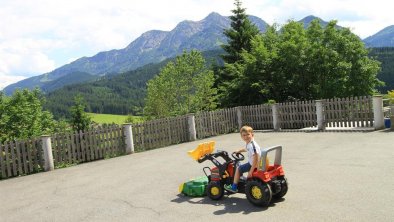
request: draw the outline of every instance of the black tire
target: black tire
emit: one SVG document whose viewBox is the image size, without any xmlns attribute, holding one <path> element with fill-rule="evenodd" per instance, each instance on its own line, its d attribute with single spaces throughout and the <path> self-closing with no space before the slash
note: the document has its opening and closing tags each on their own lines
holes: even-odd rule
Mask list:
<svg viewBox="0 0 394 222">
<path fill-rule="evenodd" d="M 213 200 L 219 200 L 223 197 L 224 193 L 224 189 L 223 185 L 219 182 L 212 181 L 207 185 L 206 192 L 208 197 Z"/>
<path fill-rule="evenodd" d="M 288 190 L 288 185 L 287 180 L 284 176 L 280 178 L 279 179 L 281 186 L 281 191 L 278 193 L 272 196 L 276 199 L 279 199 L 286 195 L 286 194 Z"/>
<path fill-rule="evenodd" d="M 261 206 L 268 207 L 272 198 L 272 191 L 269 185 L 260 181 L 256 180 L 252 180 L 252 181 L 247 182 L 245 190 L 246 195 L 248 200 L 253 204 L 257 206 Z"/>
</svg>

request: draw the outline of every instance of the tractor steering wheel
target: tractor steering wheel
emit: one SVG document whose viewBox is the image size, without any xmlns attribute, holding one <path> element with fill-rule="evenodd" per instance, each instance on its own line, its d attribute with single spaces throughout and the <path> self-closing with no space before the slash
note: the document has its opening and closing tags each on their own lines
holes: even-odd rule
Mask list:
<svg viewBox="0 0 394 222">
<path fill-rule="evenodd" d="M 243 161 L 245 158 L 243 154 L 241 153 L 233 152 L 231 155 L 234 160 L 239 161 Z"/>
</svg>

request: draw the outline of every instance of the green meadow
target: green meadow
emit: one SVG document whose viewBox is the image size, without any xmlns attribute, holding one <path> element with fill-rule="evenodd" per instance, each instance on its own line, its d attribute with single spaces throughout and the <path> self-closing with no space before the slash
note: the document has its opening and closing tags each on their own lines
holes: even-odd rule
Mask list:
<svg viewBox="0 0 394 222">
<path fill-rule="evenodd" d="M 99 123 L 110 123 L 121 124 L 126 123 L 126 120 L 129 118 L 127 117 L 131 118 L 132 121 L 127 121 L 128 122 L 141 122 L 143 121 L 143 117 L 137 116 L 120 115 L 108 114 L 104 114 L 88 113 L 88 114 L 94 122 Z"/>
</svg>

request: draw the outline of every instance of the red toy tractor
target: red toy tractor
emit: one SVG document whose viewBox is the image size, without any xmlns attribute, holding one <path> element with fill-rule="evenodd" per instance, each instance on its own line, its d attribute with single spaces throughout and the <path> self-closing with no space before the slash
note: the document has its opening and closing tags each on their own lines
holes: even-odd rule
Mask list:
<svg viewBox="0 0 394 222">
<path fill-rule="evenodd" d="M 267 207 L 270 203 L 272 198 L 280 199 L 288 192 L 288 185 L 281 162 L 282 148 L 281 146 L 275 146 L 266 149 L 262 149 L 260 166 L 259 169 L 254 171 L 251 178 L 240 177 L 241 178 L 238 184 L 238 192 L 246 194 L 248 200 L 254 205 Z M 231 153 L 231 159 L 226 151 L 219 151 L 212 153 L 213 149 L 211 145 L 211 149 L 200 152 L 199 158 L 195 158 L 200 163 L 209 160 L 216 166 L 212 168 L 204 167 L 203 170 L 208 179 L 208 184 L 206 188 L 206 192 L 208 197 L 214 200 L 218 200 L 222 198 L 225 192 L 224 187 L 225 184 L 232 184 L 236 168 L 239 164 L 240 161 L 244 160 L 244 156 L 240 153 Z M 275 151 L 275 160 L 273 165 L 269 165 L 267 155 L 270 151 Z M 220 162 L 217 157 L 221 157 L 224 161 Z M 225 191 L 229 194 L 232 193 Z"/>
</svg>

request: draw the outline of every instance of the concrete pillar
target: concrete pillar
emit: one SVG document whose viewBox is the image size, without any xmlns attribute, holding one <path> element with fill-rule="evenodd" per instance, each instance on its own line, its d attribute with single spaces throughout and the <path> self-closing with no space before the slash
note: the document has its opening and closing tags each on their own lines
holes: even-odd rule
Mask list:
<svg viewBox="0 0 394 222">
<path fill-rule="evenodd" d="M 242 124 L 242 116 L 241 107 L 236 107 L 237 120 L 238 124 L 238 130 L 239 130 L 241 129 L 243 125 Z"/>
<path fill-rule="evenodd" d="M 189 133 L 189 141 L 195 141 L 197 139 L 196 135 L 195 118 L 194 114 L 189 114 L 187 117 Z"/>
<path fill-rule="evenodd" d="M 125 138 L 126 150 L 125 148 L 126 154 L 130 154 L 134 153 L 134 146 L 133 139 L 132 128 L 132 124 L 126 123 L 128 124 L 123 124 L 124 134 L 125 134 Z"/>
<path fill-rule="evenodd" d="M 273 123 L 273 127 L 275 131 L 276 131 L 280 130 L 280 126 L 279 113 L 278 104 L 273 104 L 272 107 Z"/>
<path fill-rule="evenodd" d="M 51 137 L 47 135 L 42 135 L 44 136 L 41 136 L 43 152 L 44 156 L 44 171 L 50 171 L 54 170 L 54 164 L 52 151 L 51 142 Z"/>
<path fill-rule="evenodd" d="M 384 129 L 384 123 L 383 104 L 383 97 L 380 95 L 376 95 L 374 96 L 373 97 L 373 104 L 374 122 L 374 126 L 375 130 Z"/>
<path fill-rule="evenodd" d="M 323 101 L 321 100 L 316 100 L 315 103 L 316 103 L 316 107 L 317 121 L 318 130 L 325 130 L 325 118 L 324 114 Z"/>
</svg>

